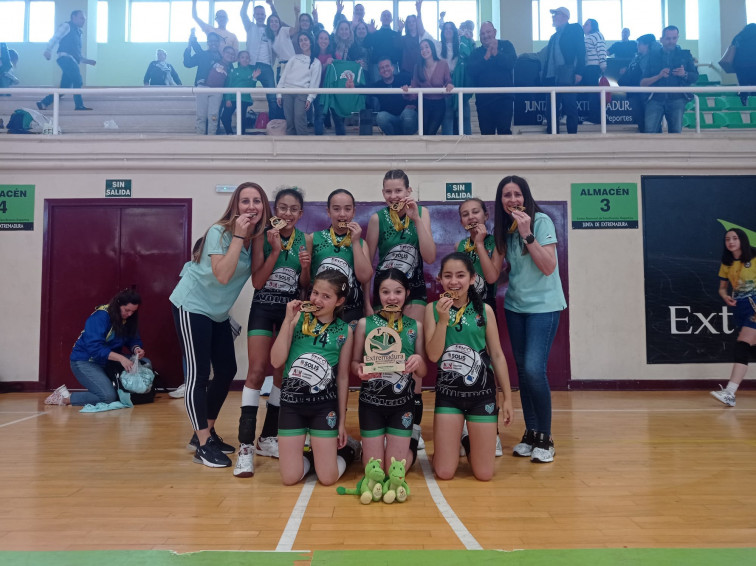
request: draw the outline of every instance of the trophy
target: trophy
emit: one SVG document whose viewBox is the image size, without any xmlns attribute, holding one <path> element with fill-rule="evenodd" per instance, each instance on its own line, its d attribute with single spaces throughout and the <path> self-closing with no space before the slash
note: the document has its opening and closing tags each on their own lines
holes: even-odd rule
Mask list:
<svg viewBox="0 0 756 566">
<path fill-rule="evenodd" d="M 392 328 L 394 318 L 400 309 L 396 307 L 395 309 L 387 308 L 382 309 L 390 315 L 389 322 L 390 326 L 378 327 L 368 333 L 365 340 L 364 373 L 402 373 L 405 368 L 405 355 L 402 351 L 402 345 L 401 338 L 398 332 Z"/>
</svg>

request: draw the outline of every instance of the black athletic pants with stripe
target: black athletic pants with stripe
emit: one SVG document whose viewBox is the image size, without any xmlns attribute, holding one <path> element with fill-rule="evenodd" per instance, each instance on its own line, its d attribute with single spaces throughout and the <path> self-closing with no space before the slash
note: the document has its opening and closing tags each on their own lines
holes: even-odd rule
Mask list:
<svg viewBox="0 0 756 566">
<path fill-rule="evenodd" d="M 188 312 L 172 304 L 174 321 L 184 357 L 186 361 L 186 385 L 185 404 L 193 429 L 198 431 L 208 427 L 208 419 L 216 420 L 227 396 L 230 385 L 236 374 L 237 368 L 231 328 L 229 320 L 218 323 L 206 316 Z M 211 365 L 214 373 L 213 381 L 209 380 Z"/>
</svg>

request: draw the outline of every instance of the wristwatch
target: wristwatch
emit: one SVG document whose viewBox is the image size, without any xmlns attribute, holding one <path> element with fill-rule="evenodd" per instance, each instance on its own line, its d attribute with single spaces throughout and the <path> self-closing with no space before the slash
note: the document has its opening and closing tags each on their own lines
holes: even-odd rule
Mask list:
<svg viewBox="0 0 756 566">
<path fill-rule="evenodd" d="M 531 244 L 535 241 L 535 237 L 533 233 L 530 233 L 529 235 L 524 238 L 525 243 L 527 244 Z"/>
</svg>

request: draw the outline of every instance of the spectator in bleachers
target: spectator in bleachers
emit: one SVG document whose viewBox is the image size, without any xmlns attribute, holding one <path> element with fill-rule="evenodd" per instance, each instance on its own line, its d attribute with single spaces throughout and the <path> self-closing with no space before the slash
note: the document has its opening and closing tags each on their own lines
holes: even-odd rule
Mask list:
<svg viewBox="0 0 756 566">
<path fill-rule="evenodd" d="M 542 60 L 542 86 L 574 86 L 581 82 L 585 64 L 585 50 L 584 33 L 582 27 L 578 23 L 569 24 L 570 12 L 565 6 L 550 10 L 555 31 L 551 37 L 547 46 L 539 54 Z M 578 117 L 577 94 L 572 92 L 557 94 L 557 105 L 562 114 L 566 115 L 567 121 L 566 125 L 568 134 L 576 134 L 578 129 Z M 547 112 L 548 127 L 546 132 L 551 133 L 551 112 Z M 559 133 L 559 115 L 556 126 L 556 132 Z"/>
<path fill-rule="evenodd" d="M 62 71 L 60 88 L 82 88 L 83 80 L 79 66 L 82 63 L 94 66 L 97 61 L 86 58 L 82 55 L 82 29 L 86 22 L 86 16 L 82 10 L 76 10 L 71 13 L 70 20 L 58 26 L 54 35 L 48 43 L 43 54 L 47 61 L 51 59 L 53 47 L 58 44 L 57 63 Z M 38 109 L 43 110 L 53 103 L 54 95 L 48 95 L 42 100 L 36 103 Z M 84 106 L 82 95 L 74 95 L 75 110 L 86 111 L 92 109 Z"/>
<path fill-rule="evenodd" d="M 377 66 L 377 61 L 386 58 L 391 60 L 393 65 L 398 65 L 401 58 L 401 38 L 400 34 L 392 29 L 393 15 L 389 10 L 384 10 L 380 15 L 381 28 L 374 32 L 369 34 L 365 40 L 365 46 L 371 50 L 371 58 L 368 69 L 368 73 L 371 80 L 378 80 L 379 76 Z M 421 4 L 422 0 L 417 0 L 417 5 Z"/>
<path fill-rule="evenodd" d="M 233 87 L 254 88 L 257 84 L 257 78 L 260 73 L 260 69 L 250 65 L 250 57 L 248 52 L 244 50 L 238 53 L 238 61 L 237 66 L 231 68 L 225 83 L 225 87 Z M 221 116 L 221 122 L 227 135 L 232 135 L 232 117 L 236 109 L 236 93 L 228 93 L 223 95 L 223 106 Z M 245 124 L 248 108 L 254 103 L 250 94 L 242 94 L 241 100 L 242 128 L 247 129 Z"/>
<path fill-rule="evenodd" d="M 673 87 L 683 87 L 695 83 L 698 78 L 698 72 L 690 51 L 681 49 L 677 44 L 679 33 L 677 26 L 667 26 L 663 31 L 661 41 L 662 49 L 651 53 L 647 68 L 641 81 L 641 86 Z M 668 133 L 681 133 L 684 109 L 688 100 L 692 99 L 692 94 L 684 92 L 675 93 L 652 93 L 646 103 L 645 116 L 645 133 L 661 133 L 661 119 L 666 117 Z"/>
<path fill-rule="evenodd" d="M 298 44 L 302 52 L 294 56 L 286 65 L 278 84 L 278 88 L 306 88 L 320 85 L 321 67 L 320 61 L 315 57 L 309 34 L 301 32 L 297 37 Z M 287 125 L 286 135 L 307 135 L 307 122 L 306 113 L 315 99 L 317 93 L 313 92 L 309 94 L 276 94 L 278 106 L 283 107 Z"/>
<path fill-rule="evenodd" d="M 418 117 L 416 106 L 401 95 L 388 94 L 373 95 L 378 104 L 376 123 L 385 135 L 414 135 L 418 129 Z M 370 88 L 398 88 L 410 83 L 412 79 L 410 74 L 402 71 L 394 75 L 394 66 L 387 57 L 378 62 L 378 67 L 381 79 L 369 85 Z"/>
<path fill-rule="evenodd" d="M 476 48 L 476 43 L 474 39 L 474 32 L 475 26 L 474 22 L 470 20 L 466 20 L 460 24 L 459 29 L 460 41 L 461 43 L 469 45 L 471 51 Z"/>
<path fill-rule="evenodd" d="M 368 73 L 368 66 L 371 59 L 371 50 L 364 44 L 369 32 L 368 27 L 364 22 L 360 22 L 353 28 L 354 38 L 354 42 L 350 50 L 350 59 L 359 62 L 364 72 Z"/>
<path fill-rule="evenodd" d="M 734 65 L 739 85 L 743 86 L 747 85 L 749 86 L 756 85 L 756 23 L 750 23 L 733 38 L 732 44 L 736 50 L 734 60 Z M 743 105 L 747 107 L 749 95 L 753 97 L 756 93 L 752 92 L 741 92 L 740 97 Z"/>
<path fill-rule="evenodd" d="M 471 53 L 468 47 L 460 43 L 458 30 L 453 22 L 445 22 L 441 28 L 440 58 L 446 61 L 449 67 L 452 81 L 457 87 L 469 86 L 466 71 L 467 60 Z M 458 96 L 450 96 L 445 99 L 446 106 L 444 120 L 442 127 L 442 135 L 449 135 L 458 134 Z M 463 130 L 466 135 L 471 135 L 469 104 L 469 95 L 464 95 L 463 100 Z"/>
<path fill-rule="evenodd" d="M 219 27 L 215 27 L 205 22 L 199 17 L 197 9 L 197 0 L 192 0 L 192 16 L 205 34 L 214 33 L 218 35 L 221 39 L 220 49 L 222 50 L 227 46 L 231 46 L 237 54 L 239 50 L 239 42 L 237 36 L 226 29 L 229 18 L 225 10 L 218 10 L 215 15 L 215 21 Z"/>
<path fill-rule="evenodd" d="M 183 53 L 183 63 L 186 68 L 197 68 L 194 84 L 195 87 L 205 87 L 211 69 L 215 63 L 220 61 L 223 55 L 219 52 L 220 38 L 215 32 L 207 35 L 207 50 L 203 50 L 197 40 L 196 36 L 192 33 L 189 40 L 189 44 Z M 207 132 L 208 106 L 210 94 L 196 93 L 196 111 L 195 132 L 204 136 Z M 218 100 L 218 107 L 215 111 L 216 115 L 220 104 Z"/>
<path fill-rule="evenodd" d="M 480 37 L 482 46 L 478 48 L 470 55 L 467 65 L 467 72 L 474 87 L 510 87 L 514 85 L 513 72 L 517 57 L 515 49 L 511 42 L 504 40 L 496 40 L 497 31 L 491 22 L 484 22 L 480 29 Z M 484 135 L 511 135 L 511 127 L 513 112 L 514 94 L 476 94 L 476 102 L 480 131 Z"/>
<path fill-rule="evenodd" d="M 183 85 L 174 67 L 166 61 L 167 57 L 166 51 L 162 49 L 156 49 L 156 59 L 149 64 L 143 80 L 144 86 L 174 86 Z"/>
<path fill-rule="evenodd" d="M 423 24 L 421 14 L 421 4 L 416 3 L 417 15 L 412 14 L 407 17 L 403 25 L 404 34 L 401 38 L 401 45 L 402 55 L 399 70 L 411 74 L 417 64 L 420 60 L 420 40 L 428 38 L 432 38 L 426 31 Z M 403 26 L 400 19 L 400 27 Z"/>
<path fill-rule="evenodd" d="M 624 60 L 628 62 L 634 57 L 637 52 L 637 42 L 629 39 L 630 35 L 630 28 L 623 28 L 621 34 L 622 39 L 618 42 L 616 42 L 609 47 L 608 54 L 619 60 Z"/>
<path fill-rule="evenodd" d="M 249 0 L 243 0 L 240 14 L 247 34 L 246 49 L 250 55 L 250 64 L 256 66 L 260 69 L 259 81 L 264 88 L 274 88 L 276 83 L 272 66 L 274 62 L 272 47 L 275 38 L 271 36 L 266 25 L 266 14 L 264 6 L 260 5 L 254 7 L 253 13 L 254 23 L 249 19 L 248 12 Z M 284 114 L 277 104 L 275 94 L 270 93 L 265 95 L 268 103 L 269 119 L 282 119 Z"/>
<path fill-rule="evenodd" d="M 421 61 L 416 66 L 412 77 L 411 86 L 415 88 L 437 88 L 444 87 L 448 93 L 454 88 L 447 63 L 438 57 L 433 40 L 423 39 L 420 44 Z M 444 98 L 448 95 L 438 94 L 424 94 L 423 135 L 435 135 L 443 122 L 446 105 Z M 406 99 L 415 100 L 417 95 L 408 95 Z M 410 85 L 403 85 L 402 88 L 407 92 Z"/>
<path fill-rule="evenodd" d="M 607 65 L 606 61 L 607 55 L 605 39 L 600 31 L 598 22 L 594 19 L 587 19 L 583 26 L 585 49 L 585 67 L 582 76 L 581 86 L 598 86 L 600 78 L 606 69 Z M 600 123 L 600 94 L 585 94 L 581 97 L 589 103 L 589 108 L 588 121 L 596 124 Z"/>
<path fill-rule="evenodd" d="M 322 88 L 325 75 L 324 69 L 333 62 L 334 54 L 334 47 L 329 33 L 324 30 L 319 30 L 317 37 L 317 57 L 321 64 L 321 78 L 320 85 Z M 322 96 L 318 95 L 314 101 L 313 105 L 314 109 L 314 117 L 313 122 L 315 135 L 324 135 L 324 118 L 322 102 Z"/>
<path fill-rule="evenodd" d="M 647 68 L 651 52 L 662 49 L 660 45 L 653 34 L 647 34 L 637 38 L 637 53 L 630 62 L 626 69 L 622 69 L 617 83 L 621 86 L 639 86 L 642 79 Z M 627 97 L 630 102 L 633 120 L 637 125 L 640 133 L 645 133 L 645 108 L 648 97 L 648 93 L 628 93 Z"/>
<path fill-rule="evenodd" d="M 18 53 L 12 49 L 8 49 L 6 43 L 0 43 L 0 88 L 7 88 L 15 86 L 20 82 L 14 73 L 14 68 L 18 61 Z"/>
<path fill-rule="evenodd" d="M 231 46 L 227 45 L 222 52 L 222 58 L 211 66 L 204 86 L 210 88 L 222 88 L 226 86 L 226 83 L 233 64 L 236 59 L 236 53 Z M 206 116 L 207 124 L 207 135 L 216 135 L 220 134 L 220 115 L 222 107 L 223 96 L 222 92 L 205 95 L 207 98 L 207 104 L 206 108 L 199 108 L 198 113 L 198 119 L 201 114 Z"/>
</svg>

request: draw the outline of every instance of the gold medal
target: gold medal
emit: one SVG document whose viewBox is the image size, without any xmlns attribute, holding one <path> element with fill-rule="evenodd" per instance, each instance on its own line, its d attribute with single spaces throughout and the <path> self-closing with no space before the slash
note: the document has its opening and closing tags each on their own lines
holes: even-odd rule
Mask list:
<svg viewBox="0 0 756 566">
<path fill-rule="evenodd" d="M 303 321 L 302 326 L 302 330 L 303 334 L 312 337 L 316 337 L 322 334 L 326 331 L 330 324 L 330 322 L 321 327 L 318 331 L 317 326 L 319 323 L 318 319 L 311 314 L 310 312 L 306 312 Z"/>
<path fill-rule="evenodd" d="M 379 312 L 380 316 L 386 320 L 389 327 L 394 329 L 401 333 L 403 329 L 403 321 L 400 309 L 393 305 L 388 305 Z"/>
</svg>

